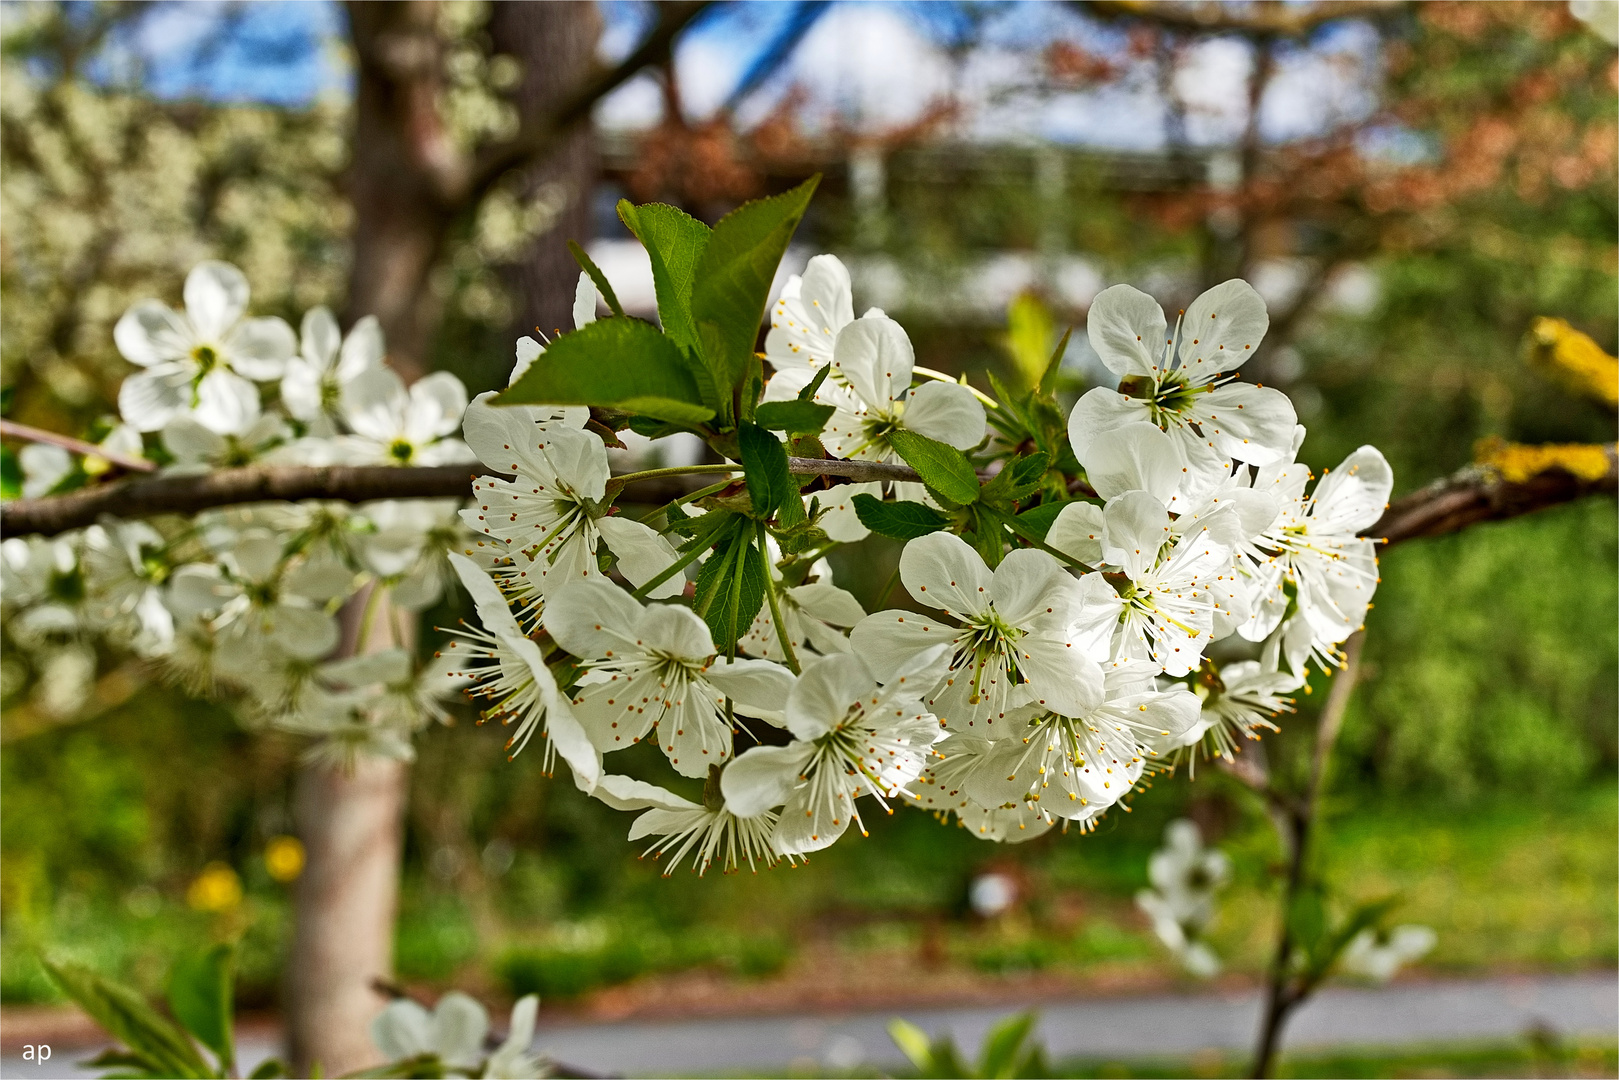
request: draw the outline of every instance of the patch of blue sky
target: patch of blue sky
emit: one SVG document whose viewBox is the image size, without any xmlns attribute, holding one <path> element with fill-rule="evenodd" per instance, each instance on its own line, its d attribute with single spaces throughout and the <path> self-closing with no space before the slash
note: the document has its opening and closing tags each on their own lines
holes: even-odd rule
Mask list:
<svg viewBox="0 0 1619 1080">
<path fill-rule="evenodd" d="M 133 85 L 158 98 L 168 100 L 195 99 L 234 103 L 254 102 L 301 107 L 323 97 L 350 95 L 353 77 L 342 57 L 343 15 L 337 4 L 326 0 L 191 0 L 182 3 L 171 0 L 150 6 L 115 30 L 87 70 L 91 78 L 108 85 Z"/>
</svg>

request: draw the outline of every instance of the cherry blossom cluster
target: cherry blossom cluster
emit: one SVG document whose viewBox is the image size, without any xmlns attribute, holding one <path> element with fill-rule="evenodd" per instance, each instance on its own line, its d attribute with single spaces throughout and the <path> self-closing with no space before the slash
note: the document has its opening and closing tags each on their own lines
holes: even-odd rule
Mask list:
<svg viewBox="0 0 1619 1080">
<path fill-rule="evenodd" d="M 203 512 L 189 521 L 103 521 L 83 531 L 52 538 L 9 538 L 0 547 L 8 643 L 19 646 L 9 665 L 8 682 L 33 678 L 36 702 L 49 713 L 72 714 L 94 689 L 98 642 L 135 653 L 193 691 L 227 691 L 244 696 L 251 719 L 318 738 L 311 752 L 340 761 L 362 752 L 410 756 L 410 733 L 444 712 L 457 680 L 414 662 L 414 632 L 400 615 L 437 603 L 452 578 L 444 553 L 464 539 L 457 499 L 381 501 L 353 507 L 339 502 L 266 503 Z M 463 384 L 449 373 L 432 374 L 409 387 L 384 363 L 385 345 L 375 319 L 362 319 L 345 337 L 325 307 L 307 312 L 297 333 L 281 318 L 248 318 L 249 286 L 239 269 L 205 261 L 185 279 L 183 312 L 152 299 L 135 304 L 115 325 L 116 346 L 140 370 L 125 380 L 119 394 L 120 418 L 99 446 L 126 459 L 144 459 L 178 475 L 242 465 L 374 464 L 403 467 L 473 460 L 458 434 L 468 402 Z M 69 484 L 80 464 L 58 447 L 34 443 L 20 455 L 26 495 L 37 496 Z M 334 660 L 343 631 L 336 612 L 362 590 L 369 600 L 348 632 L 380 647 Z"/>
<path fill-rule="evenodd" d="M 1150 773 L 1197 749 L 1228 758 L 1288 708 L 1310 665 L 1335 667 L 1341 643 L 1361 625 L 1378 580 L 1373 541 L 1360 536 L 1384 511 L 1393 478 L 1380 452 L 1365 446 L 1316 484 L 1296 458 L 1305 433 L 1284 393 L 1242 382 L 1235 372 L 1261 342 L 1268 323 L 1264 302 L 1247 283 L 1231 280 L 1198 297 L 1172 329 L 1155 301 L 1125 285 L 1101 293 L 1088 316 L 1091 345 L 1121 382 L 1087 391 L 1070 413 L 1067 436 L 1084 478 L 1041 536 L 990 553 L 945 529 L 908 540 L 897 572 L 913 606 L 870 612 L 833 581 L 826 554 L 867 536 L 856 495 L 937 503 L 923 483 L 844 485 L 803 497 L 820 537 L 788 554 L 772 546 L 768 603 L 734 649 L 717 646 L 709 624 L 679 600 L 707 572 L 708 551 L 683 561 L 665 536 L 611 512 L 604 447 L 579 414 L 532 407 L 496 408 L 465 430 L 482 464 L 516 479 L 484 477 L 462 519 L 484 539 L 450 561 L 475 599 L 483 626 L 463 632 L 446 651 L 492 714 L 515 726 L 515 749 L 541 731 L 582 790 L 637 817 L 629 832 L 676 865 L 739 867 L 793 860 L 834 843 L 874 808 L 920 805 L 988 840 L 1024 841 L 1055 826 L 1088 828 Z M 994 447 L 980 393 L 919 368 L 904 328 L 875 308 L 856 319 L 848 271 L 827 254 L 789 281 L 773 309 L 765 355 L 773 369 L 763 401 L 810 400 L 833 407 L 821 440 L 831 457 L 898 463 L 900 431 L 973 452 Z M 613 772 L 609 756 L 646 741 L 656 746 L 690 793 Z M 677 520 L 703 512 L 689 503 Z"/>
</svg>

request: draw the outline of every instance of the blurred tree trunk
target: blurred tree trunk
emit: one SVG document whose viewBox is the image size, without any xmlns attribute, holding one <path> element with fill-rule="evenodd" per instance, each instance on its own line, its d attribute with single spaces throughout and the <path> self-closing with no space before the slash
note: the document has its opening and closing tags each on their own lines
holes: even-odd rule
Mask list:
<svg viewBox="0 0 1619 1080">
<path fill-rule="evenodd" d="M 550 186 L 563 205 L 550 228 L 532 241 L 527 252 L 503 274 L 514 305 L 514 328 L 519 335 L 573 328 L 571 310 L 579 269 L 564 244 L 569 238 L 585 244 L 592 232 L 592 189 L 598 166 L 592 127 L 582 123 L 561 143 L 557 152 L 506 181 L 517 183 L 524 198 L 532 198 Z M 591 72 L 602 23 L 595 3 L 584 0 L 549 3 L 500 3 L 493 6 L 489 26 L 494 52 L 519 58 L 523 78 L 511 96 L 526 124 L 554 112 Z"/>
<path fill-rule="evenodd" d="M 404 0 L 400 2 L 351 3 L 346 6 L 358 65 L 354 135 L 348 188 L 354 212 L 353 243 L 346 323 L 368 314 L 378 317 L 388 345 L 390 362 L 409 381 L 426 373 L 428 352 L 441 317 L 440 305 L 427 286 L 455 213 L 442 199 L 438 180 L 457 155 L 437 109 L 442 85 L 442 43 L 437 30 L 438 4 L 432 0 Z"/>
<path fill-rule="evenodd" d="M 398 760 L 361 756 L 348 771 L 322 763 L 305 764 L 296 779 L 295 824 L 306 851 L 306 866 L 298 882 L 296 927 L 287 976 L 288 1001 L 284 1010 L 293 1075 L 309 1076 L 317 1064 L 326 1076 L 341 1075 L 382 1061 L 370 1038 L 369 1025 L 384 1003 L 373 985 L 378 980 L 390 981 L 409 766 Z M 338 655 L 349 656 L 414 645 L 414 619 L 400 617 L 385 596 L 378 599 L 363 641 L 360 635 L 372 589 L 357 592 L 339 615 L 343 634 Z"/>
</svg>

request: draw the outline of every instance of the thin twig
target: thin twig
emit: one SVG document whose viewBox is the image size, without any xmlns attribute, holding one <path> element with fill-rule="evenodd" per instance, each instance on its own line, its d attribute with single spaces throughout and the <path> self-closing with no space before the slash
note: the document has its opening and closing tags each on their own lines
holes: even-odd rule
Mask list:
<svg viewBox="0 0 1619 1080">
<path fill-rule="evenodd" d="M 1266 1001 L 1251 1075 L 1257 1078 L 1270 1077 L 1274 1068 L 1283 1028 L 1292 1011 L 1308 997 L 1315 987 L 1294 977 L 1292 963 L 1297 944 L 1293 938 L 1292 913 L 1307 882 L 1307 866 L 1311 839 L 1315 831 L 1326 767 L 1342 725 L 1359 674 L 1364 631 L 1356 631 L 1344 644 L 1345 665 L 1335 678 L 1316 727 L 1311 770 L 1303 797 L 1290 807 L 1285 803 L 1272 803 L 1274 816 L 1289 859 L 1276 950 L 1269 969 Z"/>
<path fill-rule="evenodd" d="M 83 440 L 8 420 L 0 419 L 0 435 L 29 442 L 54 445 L 78 454 L 99 457 L 123 469 L 138 472 L 152 472 L 158 467 L 152 462 L 141 458 L 133 458 Z"/>
</svg>

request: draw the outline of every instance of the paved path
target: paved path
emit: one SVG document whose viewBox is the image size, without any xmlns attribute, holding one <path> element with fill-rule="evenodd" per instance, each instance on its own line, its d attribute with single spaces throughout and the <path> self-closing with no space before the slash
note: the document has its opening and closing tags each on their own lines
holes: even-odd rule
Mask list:
<svg viewBox="0 0 1619 1080">
<path fill-rule="evenodd" d="M 1014 1009 L 1004 1007 L 877 1011 L 864 1014 L 543 1026 L 536 1039 L 537 1047 L 579 1068 L 635 1076 L 661 1076 L 801 1066 L 897 1065 L 901 1062 L 884 1029 L 892 1015 L 902 1015 L 931 1033 L 951 1031 L 961 1047 L 974 1052 L 988 1026 Z M 1425 1042 L 1501 1040 L 1541 1023 L 1568 1037 L 1619 1039 L 1619 973 L 1406 984 L 1377 989 L 1328 988 L 1296 1014 L 1287 1032 L 1287 1047 L 1392 1046 Z M 1042 1003 L 1038 1033 L 1051 1057 L 1129 1057 L 1190 1054 L 1209 1049 L 1239 1051 L 1251 1046 L 1259 1016 L 1258 994 L 1139 997 Z M 44 1067 L 9 1056 L 0 1062 L 0 1077 L 61 1078 L 95 1075 L 71 1066 L 88 1053 L 62 1053 Z M 272 1052 L 270 1044 L 253 1042 L 241 1048 L 248 1066 Z"/>
</svg>

